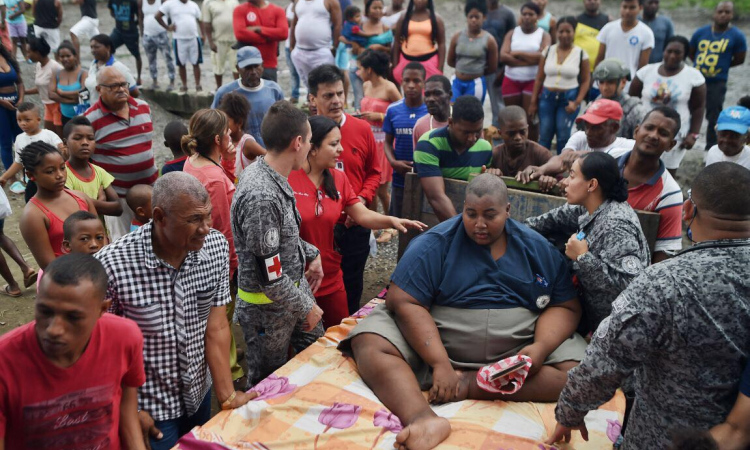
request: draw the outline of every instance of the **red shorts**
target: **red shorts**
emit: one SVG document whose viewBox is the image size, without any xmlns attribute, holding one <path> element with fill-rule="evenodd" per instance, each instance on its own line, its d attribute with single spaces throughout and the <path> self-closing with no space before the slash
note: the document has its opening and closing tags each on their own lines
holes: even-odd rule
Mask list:
<svg viewBox="0 0 750 450">
<path fill-rule="evenodd" d="M 46 104 L 45 102 L 44 107 L 45 108 L 44 119 L 46 121 L 51 122 L 56 126 L 62 126 L 62 116 L 60 106 L 58 103 Z"/>
<path fill-rule="evenodd" d="M 512 79 L 506 75 L 504 78 L 502 85 L 502 96 L 505 97 L 517 96 L 523 94 L 532 95 L 535 82 L 535 80 L 525 81 L 517 81 Z"/>
</svg>

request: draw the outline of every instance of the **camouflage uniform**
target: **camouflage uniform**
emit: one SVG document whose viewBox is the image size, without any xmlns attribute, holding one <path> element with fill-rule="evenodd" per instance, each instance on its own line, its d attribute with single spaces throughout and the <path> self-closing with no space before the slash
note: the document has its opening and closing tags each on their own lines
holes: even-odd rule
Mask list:
<svg viewBox="0 0 750 450">
<path fill-rule="evenodd" d="M 708 429 L 724 420 L 734 404 L 742 372 L 750 351 L 750 239 L 703 241 L 671 259 L 649 267 L 627 287 L 612 305 L 612 314 L 600 324 L 581 364 L 568 373 L 568 382 L 561 394 L 556 409 L 556 419 L 560 424 L 570 427 L 581 425 L 586 414 L 610 399 L 625 377 L 634 373 L 636 380 L 636 400 L 628 423 L 623 449 L 668 448 L 671 434 L 677 429 Z"/>
<path fill-rule="evenodd" d="M 583 206 L 564 205 L 537 217 L 527 219 L 525 223 L 542 235 L 553 233 L 564 232 L 567 237 L 579 231 L 583 231 L 590 250 L 572 263 L 573 271 L 577 277 L 585 311 L 586 331 L 592 331 L 611 313 L 611 304 L 630 282 L 650 264 L 650 250 L 636 213 L 627 203 L 607 200 L 591 216 Z"/>
<path fill-rule="evenodd" d="M 320 254 L 317 248 L 299 238 L 300 217 L 297 209 L 293 191 L 286 179 L 261 158 L 242 173 L 231 207 L 232 227 L 239 262 L 238 275 L 238 297 L 236 312 L 247 342 L 248 387 L 261 380 L 286 362 L 290 345 L 297 351 L 303 350 L 324 333 L 321 322 L 310 332 L 303 332 L 304 320 L 316 301 L 304 276 L 306 261 L 311 261 Z"/>
<path fill-rule="evenodd" d="M 610 100 L 613 100 L 619 102 L 623 110 L 623 116 L 620 123 L 620 129 L 618 130 L 617 137 L 621 137 L 629 139 L 634 139 L 635 128 L 640 124 L 645 116 L 649 111 L 648 107 L 642 103 L 641 99 L 636 97 L 632 97 L 624 93 L 617 97 Z M 601 94 L 598 98 L 602 98 Z"/>
</svg>

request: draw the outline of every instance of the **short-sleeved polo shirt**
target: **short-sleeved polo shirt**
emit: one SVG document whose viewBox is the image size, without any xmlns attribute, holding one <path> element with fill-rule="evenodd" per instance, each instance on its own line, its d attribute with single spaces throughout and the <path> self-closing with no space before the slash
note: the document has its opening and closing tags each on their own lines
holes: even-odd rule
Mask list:
<svg viewBox="0 0 750 450">
<path fill-rule="evenodd" d="M 448 126 L 428 132 L 420 138 L 414 153 L 414 161 L 420 178 L 441 176 L 445 178 L 462 180 L 467 181 L 471 173 L 480 173 L 483 165 L 489 166 L 492 159 L 492 145 L 484 139 L 480 139 L 470 148 L 460 154 L 453 149 L 450 142 Z"/>
<path fill-rule="evenodd" d="M 493 259 L 489 246 L 479 245 L 469 237 L 463 225 L 462 216 L 458 215 L 445 221 L 414 239 L 399 262 L 392 276 L 393 282 L 423 305 L 430 307 L 434 305 L 468 309 L 506 309 L 520 307 L 539 312 L 549 305 L 558 304 L 577 297 L 565 257 L 543 237 L 529 228 L 512 219 L 506 221 L 507 245 L 506 253 L 498 260 Z"/>
</svg>

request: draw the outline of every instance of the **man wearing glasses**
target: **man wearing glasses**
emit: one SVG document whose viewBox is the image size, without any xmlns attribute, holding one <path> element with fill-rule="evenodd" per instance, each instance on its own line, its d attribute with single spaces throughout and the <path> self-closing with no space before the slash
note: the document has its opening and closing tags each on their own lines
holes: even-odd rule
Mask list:
<svg viewBox="0 0 750 450">
<path fill-rule="evenodd" d="M 97 75 L 97 91 L 100 97 L 84 114 L 91 122 L 94 129 L 97 146 L 95 154 L 91 158 L 93 162 L 108 171 L 115 179 L 112 185 L 118 194 L 123 211 L 121 217 L 106 216 L 105 220 L 110 236 L 114 240 L 128 233 L 134 214 L 125 201 L 125 196 L 130 188 L 139 184 L 152 185 L 157 177 L 152 146 L 152 137 L 153 127 L 150 108 L 146 102 L 132 97 L 129 92 L 129 84 L 120 71 L 112 67 L 104 67 Z"/>
</svg>

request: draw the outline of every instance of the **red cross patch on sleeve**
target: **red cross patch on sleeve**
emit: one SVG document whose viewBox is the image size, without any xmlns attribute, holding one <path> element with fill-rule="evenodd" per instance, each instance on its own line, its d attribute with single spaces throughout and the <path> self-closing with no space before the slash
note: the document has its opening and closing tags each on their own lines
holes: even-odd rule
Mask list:
<svg viewBox="0 0 750 450">
<path fill-rule="evenodd" d="M 264 284 L 269 284 L 279 280 L 282 276 L 282 267 L 279 252 L 266 256 L 256 257 L 261 278 Z"/>
</svg>

